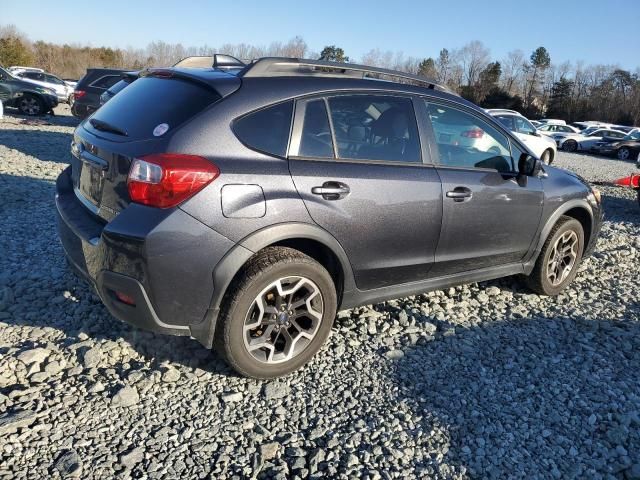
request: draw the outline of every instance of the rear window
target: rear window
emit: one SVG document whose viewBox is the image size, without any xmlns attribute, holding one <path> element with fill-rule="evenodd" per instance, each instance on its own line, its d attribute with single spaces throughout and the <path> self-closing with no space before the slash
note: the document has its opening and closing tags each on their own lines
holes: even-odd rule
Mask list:
<svg viewBox="0 0 640 480">
<path fill-rule="evenodd" d="M 284 157 L 286 154 L 290 130 L 293 107 L 293 101 L 288 101 L 248 114 L 235 121 L 233 128 L 236 135 L 244 144 L 253 149 L 273 155 Z"/>
<path fill-rule="evenodd" d="M 91 85 L 93 87 L 107 89 L 113 85 L 118 82 L 121 77 L 118 75 L 106 75 L 93 82 Z"/>
<path fill-rule="evenodd" d="M 92 118 L 126 133 L 126 137 L 120 140 L 135 140 L 154 137 L 154 129 L 161 124 L 168 124 L 168 132 L 173 130 L 220 98 L 219 94 L 212 90 L 189 81 L 174 78 L 168 79 L 149 77 L 143 77 L 130 84 L 111 100 L 96 111 Z M 94 130 L 91 125 L 85 123 L 85 129 Z"/>
</svg>

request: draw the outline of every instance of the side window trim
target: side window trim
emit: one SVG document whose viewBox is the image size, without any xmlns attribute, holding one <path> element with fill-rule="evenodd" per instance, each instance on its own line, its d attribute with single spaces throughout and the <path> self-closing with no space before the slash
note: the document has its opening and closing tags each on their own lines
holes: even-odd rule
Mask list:
<svg viewBox="0 0 640 480">
<path fill-rule="evenodd" d="M 435 167 L 468 171 L 483 171 L 497 173 L 506 176 L 516 176 L 517 162 L 514 161 L 513 154 L 512 143 L 516 141 L 515 136 L 506 133 L 507 128 L 500 122 L 494 119 L 493 123 L 477 115 L 477 113 L 463 105 L 458 105 L 449 101 L 435 97 L 423 96 L 421 98 L 427 112 L 427 120 L 432 137 L 431 141 L 433 145 L 434 161 Z M 440 160 L 440 152 L 431 119 L 426 106 L 427 103 L 431 104 L 440 105 L 449 108 L 453 108 L 470 115 L 488 124 L 496 130 L 506 138 L 510 153 L 512 172 L 500 172 L 494 169 L 480 167 L 454 166 L 443 164 Z M 522 149 L 518 140 L 516 144 L 519 149 Z"/>
<path fill-rule="evenodd" d="M 321 99 L 324 101 L 326 114 L 327 114 L 330 131 L 332 141 L 333 155 L 333 159 L 339 159 L 338 151 L 337 147 L 336 136 L 328 98 L 326 96 Z"/>
</svg>

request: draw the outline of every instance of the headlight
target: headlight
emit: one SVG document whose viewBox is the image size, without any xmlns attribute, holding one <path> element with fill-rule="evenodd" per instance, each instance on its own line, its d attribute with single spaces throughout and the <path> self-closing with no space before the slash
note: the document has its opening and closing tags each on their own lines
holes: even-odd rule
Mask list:
<svg viewBox="0 0 640 480">
<path fill-rule="evenodd" d="M 598 208 L 601 203 L 601 194 L 599 190 L 593 187 L 591 187 L 591 192 L 588 194 L 587 199 L 592 206 L 596 208 Z"/>
</svg>

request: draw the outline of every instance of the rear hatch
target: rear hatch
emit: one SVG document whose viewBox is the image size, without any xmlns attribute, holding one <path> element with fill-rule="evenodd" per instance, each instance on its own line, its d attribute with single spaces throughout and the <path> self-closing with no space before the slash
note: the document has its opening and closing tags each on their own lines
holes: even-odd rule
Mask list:
<svg viewBox="0 0 640 480">
<path fill-rule="evenodd" d="M 239 87 L 241 81 L 233 76 L 214 72 L 216 77 L 225 76 L 218 81 L 208 72 L 183 73 L 179 71 L 168 70 L 159 72 L 148 72 L 123 90 L 86 120 L 76 129 L 72 146 L 72 178 L 75 194 L 86 207 L 104 220 L 110 221 L 130 203 L 126 181 L 133 158 L 165 151 L 171 134 L 188 120 Z"/>
</svg>

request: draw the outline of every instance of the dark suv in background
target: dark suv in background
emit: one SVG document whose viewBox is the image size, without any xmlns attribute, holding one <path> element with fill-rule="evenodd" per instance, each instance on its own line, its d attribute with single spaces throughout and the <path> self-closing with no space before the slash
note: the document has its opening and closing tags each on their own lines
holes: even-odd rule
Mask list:
<svg viewBox="0 0 640 480">
<path fill-rule="evenodd" d="M 56 94 L 53 90 L 19 79 L 3 68 L 0 67 L 0 100 L 4 106 L 17 108 L 22 114 L 34 116 L 44 114 L 52 111 L 58 104 L 58 100 Z"/>
<path fill-rule="evenodd" d="M 121 75 L 127 71 L 120 69 L 96 68 L 89 68 L 84 76 L 77 83 L 74 90 L 71 111 L 74 116 L 83 119 L 90 115 L 100 107 L 100 97 L 104 92 L 122 79 Z"/>
<path fill-rule="evenodd" d="M 328 337 L 337 310 L 461 284 L 517 274 L 526 275 L 532 290 L 545 295 L 557 295 L 575 276 L 581 259 L 593 251 L 603 218 L 599 193 L 574 174 L 543 164 L 512 133 L 478 107 L 423 78 L 397 72 L 354 65 L 280 58 L 263 58 L 232 74 L 210 69 L 150 69 L 76 128 L 72 145 L 72 164 L 58 177 L 56 198 L 60 238 L 71 266 L 92 284 L 111 314 L 127 322 L 162 333 L 188 335 L 223 354 L 231 366 L 244 375 L 266 379 L 291 372 L 307 362 Z M 483 141 L 460 143 L 458 137 Z"/>
</svg>

